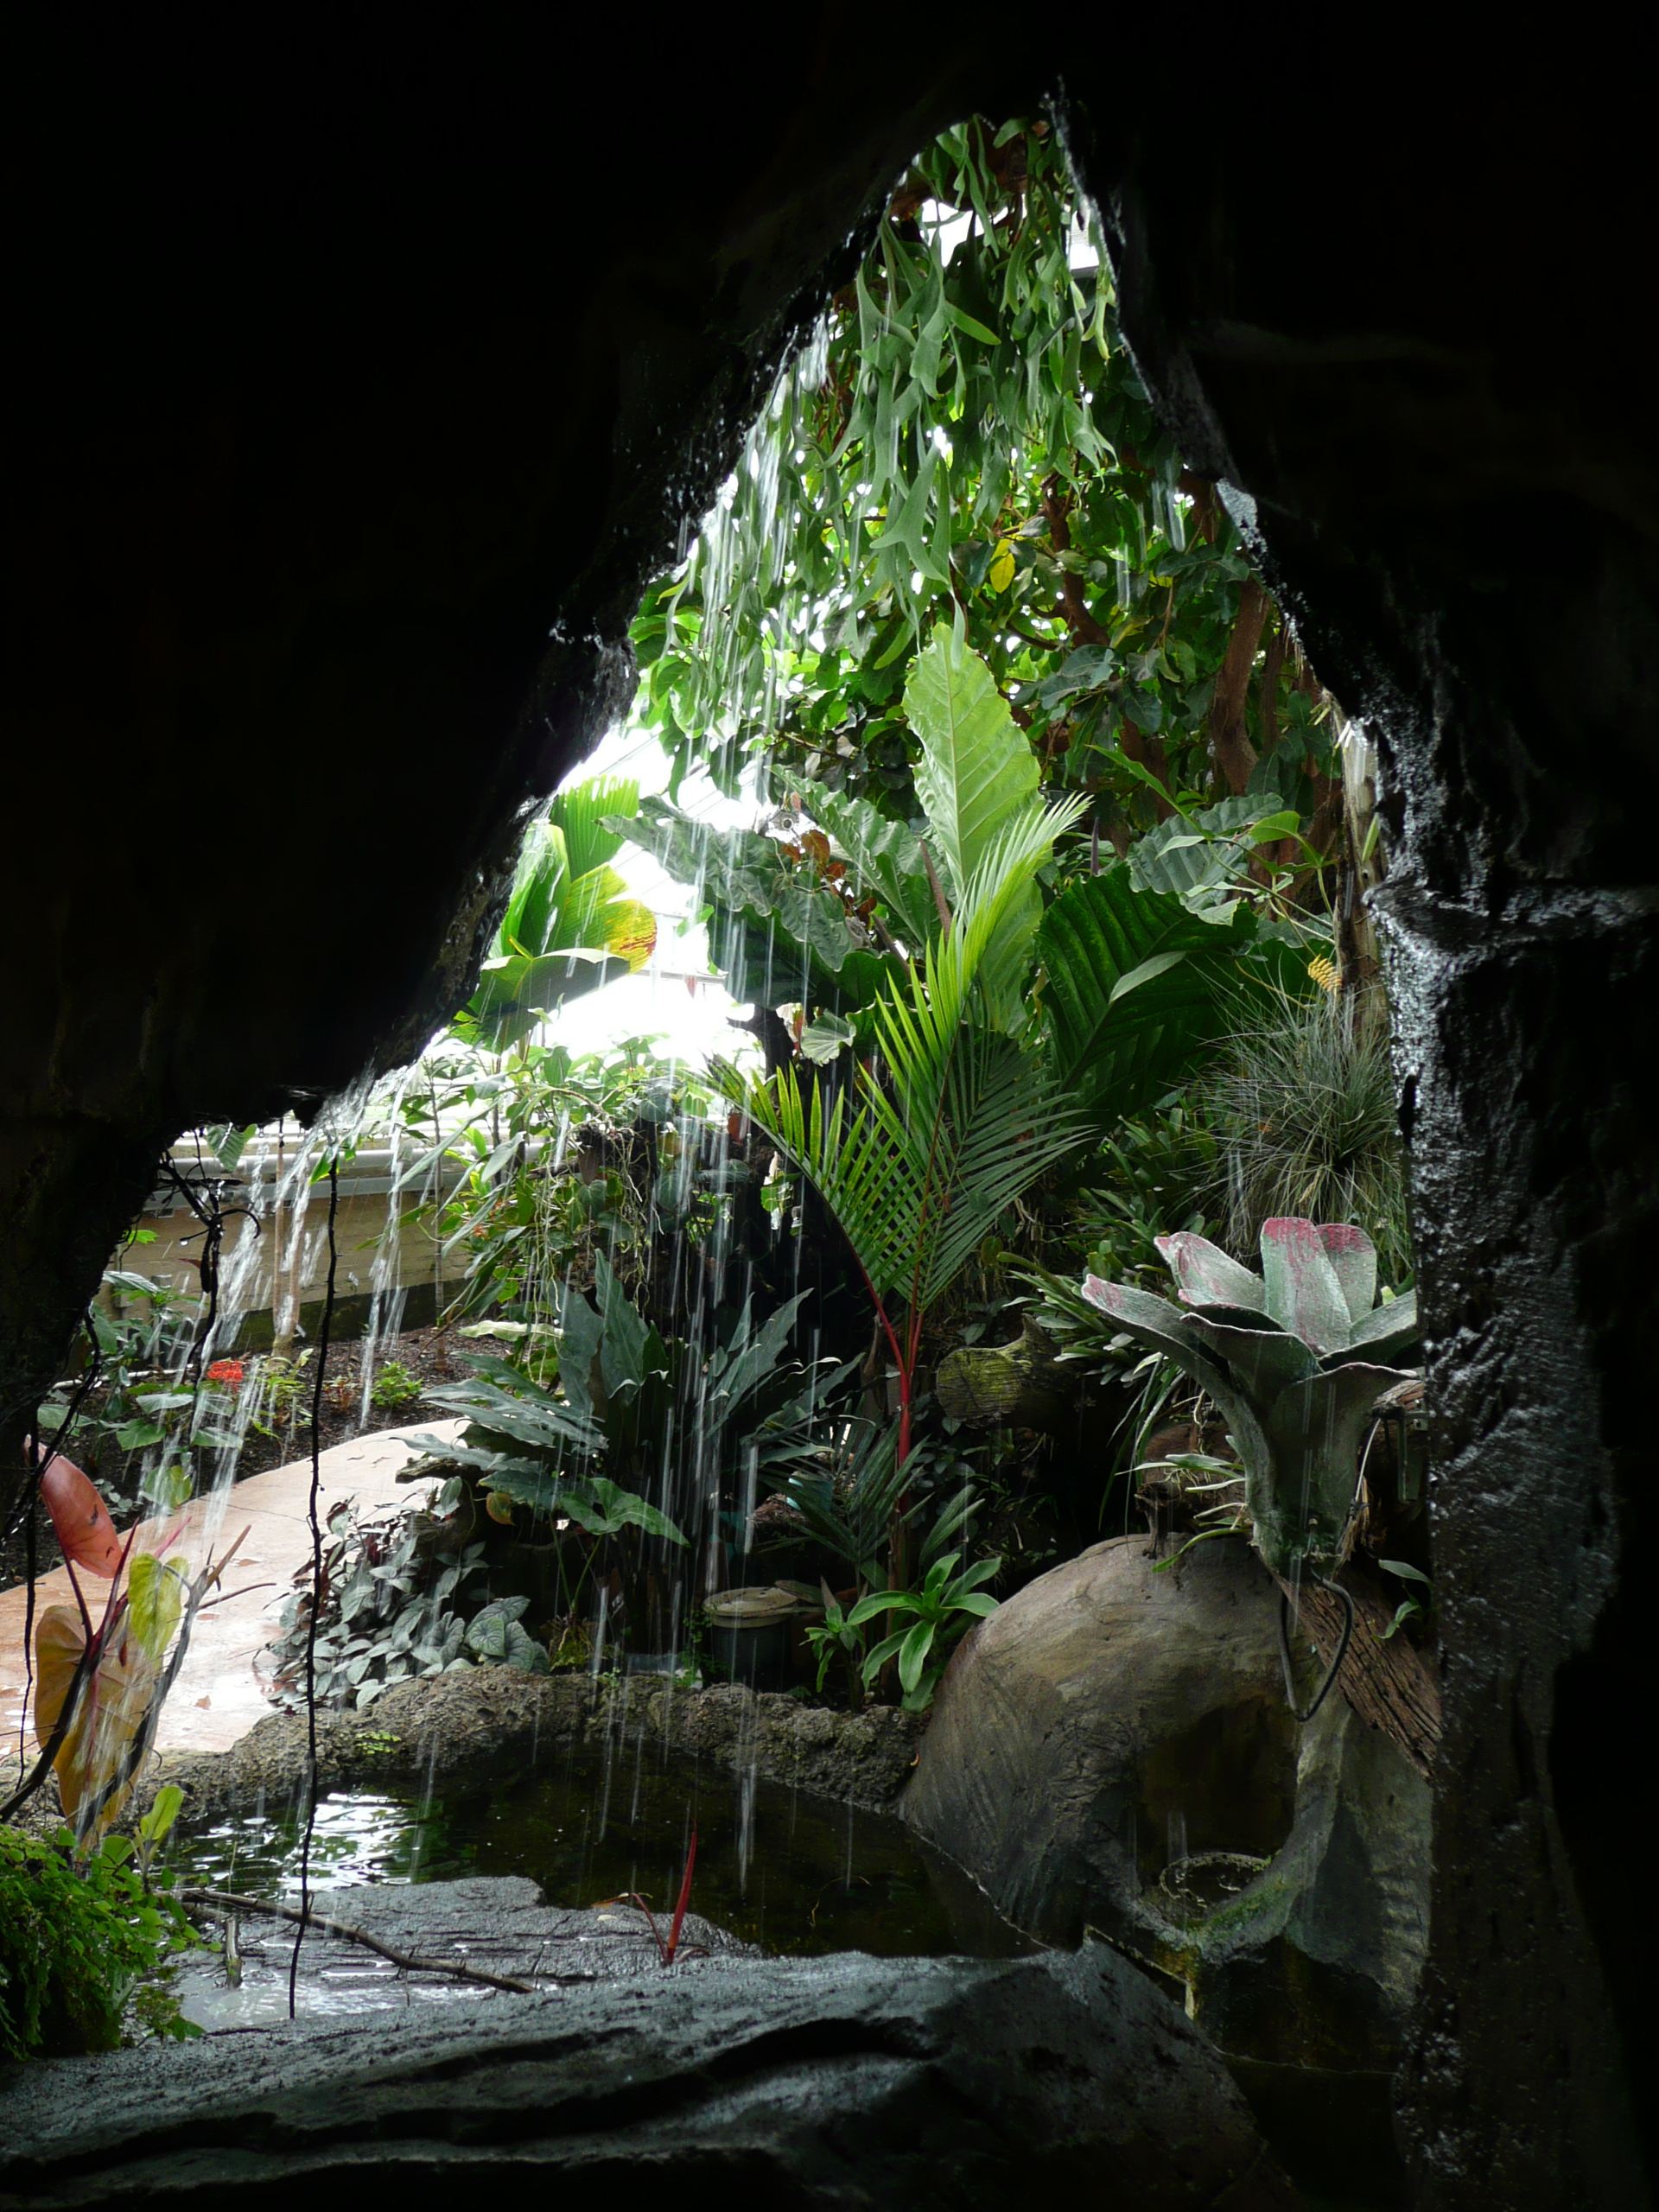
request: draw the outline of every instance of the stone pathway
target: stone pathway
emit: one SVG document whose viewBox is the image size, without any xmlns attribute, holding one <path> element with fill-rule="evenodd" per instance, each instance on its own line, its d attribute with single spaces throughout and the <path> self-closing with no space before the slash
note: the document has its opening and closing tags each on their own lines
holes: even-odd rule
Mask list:
<svg viewBox="0 0 1659 2212">
<path fill-rule="evenodd" d="M 312 1467 L 307 1459 L 257 1476 L 185 1509 L 182 1555 L 194 1569 L 249 1530 L 227 1576 L 228 1599 L 200 1613 L 187 1659 L 160 1720 L 156 1748 L 205 1752 L 227 1751 L 271 1711 L 254 1673 L 254 1656 L 269 1642 L 296 1573 L 311 1555 L 308 1510 Z M 344 1497 L 371 1512 L 423 1497 L 429 1484 L 398 1484 L 394 1478 L 411 1458 L 401 1430 L 382 1430 L 330 1449 L 320 1455 L 321 1515 Z M 25 1589 L 21 1586 L 0 1594 L 0 1744 L 15 1751 L 21 1723 L 26 1725 Z M 67 1569 L 59 1568 L 36 1582 L 36 1608 L 75 1603 Z M 134 1549 L 146 1548 L 146 1535 L 159 1541 L 174 1525 L 170 1520 L 146 1523 Z M 459 1433 L 462 1422 L 415 1423 L 410 1433 Z M 109 1586 L 81 1577 L 88 1604 L 96 1607 Z"/>
</svg>

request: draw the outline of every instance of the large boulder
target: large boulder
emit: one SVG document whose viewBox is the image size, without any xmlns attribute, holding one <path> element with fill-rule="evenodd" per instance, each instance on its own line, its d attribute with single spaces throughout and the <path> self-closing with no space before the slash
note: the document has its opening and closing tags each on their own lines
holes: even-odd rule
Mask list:
<svg viewBox="0 0 1659 2212">
<path fill-rule="evenodd" d="M 1160 1561 L 1137 1536 L 1096 1547 L 1027 1587 L 965 1641 L 943 1684 L 937 1714 L 900 1808 L 903 1817 L 967 1871 L 1018 1925 L 1053 1942 L 1074 1942 L 1089 1924 L 1160 1974 L 1229 2054 L 1264 2064 L 1381 2075 L 1395 2063 L 1427 1949 L 1430 1791 L 1389 1738 L 1363 1725 L 1335 1692 L 1305 1731 L 1291 1719 L 1280 1669 L 1276 1587 L 1243 1541 L 1213 1541 Z"/>
<path fill-rule="evenodd" d="M 549 1996 L 495 1998 L 457 2022 L 435 2007 L 353 2026 L 295 2024 L 12 2071 L 0 2113 L 0 2202 L 15 2208 L 125 2204 L 183 2190 L 192 2206 L 364 2205 L 390 2190 L 402 2204 L 465 2201 L 486 2181 L 493 2194 L 566 2180 L 610 2190 L 612 2202 L 700 2206 L 751 2199 L 799 2208 L 1002 2207 L 1037 2192 L 1130 2212 L 1220 2205 L 1242 2212 L 1294 2204 L 1238 2092 L 1205 2038 L 1105 1945 L 1079 1954 L 1019 1961 L 881 1961 L 847 1953 L 814 1961 L 712 1961 Z"/>
<path fill-rule="evenodd" d="M 1204 1541 L 1174 1560 L 1154 1560 L 1142 1535 L 1101 1543 L 1029 1585 L 969 1635 L 950 1668 L 900 1810 L 905 1820 L 969 1871 L 1016 1923 L 1052 1942 L 1075 1942 L 1090 1921 L 1113 1931 L 1152 1926 L 1141 1898 L 1171 1861 L 1217 1850 L 1268 1858 L 1285 1841 L 1294 1824 L 1298 1732 L 1287 1709 L 1277 1650 L 1276 1587 L 1243 1540 Z"/>
</svg>

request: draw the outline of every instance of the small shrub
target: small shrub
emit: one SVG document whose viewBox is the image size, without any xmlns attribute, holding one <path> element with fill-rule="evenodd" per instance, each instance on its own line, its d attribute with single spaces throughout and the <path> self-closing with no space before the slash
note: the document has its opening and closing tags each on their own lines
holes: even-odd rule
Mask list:
<svg viewBox="0 0 1659 2212">
<path fill-rule="evenodd" d="M 171 1955 L 200 1942 L 177 1904 L 160 1887 L 147 1887 L 126 1837 L 109 1837 L 85 1863 L 78 1866 L 67 1829 L 48 1840 L 0 1827 L 0 2050 L 12 2059 L 114 2049 L 118 2045 L 130 1999 L 140 2025 L 158 2035 L 188 2037 L 199 2031 L 181 2018 L 170 1992 L 155 1985 L 139 1988 Z"/>
<path fill-rule="evenodd" d="M 371 1390 L 371 1403 L 377 1408 L 388 1409 L 409 1404 L 422 1395 L 422 1384 L 404 1364 L 391 1359 L 383 1366 Z"/>
</svg>

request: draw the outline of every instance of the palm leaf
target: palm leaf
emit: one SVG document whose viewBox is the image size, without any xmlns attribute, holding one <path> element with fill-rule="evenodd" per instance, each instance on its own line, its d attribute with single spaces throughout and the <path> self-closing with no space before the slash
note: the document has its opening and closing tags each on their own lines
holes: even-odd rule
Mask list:
<svg viewBox="0 0 1659 2212">
<path fill-rule="evenodd" d="M 1171 893 L 1135 890 L 1128 869 L 1116 868 L 1072 886 L 1042 917 L 1038 942 L 1047 975 L 1042 996 L 1058 1054 L 1058 1079 L 1096 1113 L 1114 1116 L 1135 1110 L 1159 1096 L 1224 1035 L 1230 1019 L 1229 995 L 1239 977 L 1238 958 L 1252 944 L 1255 922 L 1242 906 L 1225 926 L 1203 920 Z"/>
<path fill-rule="evenodd" d="M 1048 1090 L 1040 1066 L 1007 1039 L 976 1024 L 976 988 L 984 961 L 1035 861 L 1084 804 L 1080 798 L 1058 810 L 1016 817 L 993 840 L 960 901 L 951 930 L 930 944 L 925 975 L 912 968 L 906 988 L 893 987 L 875 1007 L 882 1066 L 858 1068 L 853 1090 L 833 1090 L 792 1069 L 747 1092 L 728 1069 L 720 1080 L 744 1101 L 783 1153 L 813 1181 L 843 1230 L 877 1298 L 901 1289 L 914 1311 L 935 1299 L 1008 1204 L 1084 1134 L 1075 1109 Z"/>
<path fill-rule="evenodd" d="M 1041 815 L 1040 774 L 1037 762 L 982 660 L 968 645 L 959 614 L 953 626 L 940 624 L 913 668 L 905 692 L 906 711 L 924 749 L 914 773 L 949 893 L 961 902 L 997 840 L 1014 821 Z M 983 958 L 982 984 L 990 1017 L 998 1026 L 1017 1030 L 1027 1014 L 1020 986 L 1042 910 L 1036 883 L 1027 875 L 1010 887 L 1001 918 Z"/>
</svg>

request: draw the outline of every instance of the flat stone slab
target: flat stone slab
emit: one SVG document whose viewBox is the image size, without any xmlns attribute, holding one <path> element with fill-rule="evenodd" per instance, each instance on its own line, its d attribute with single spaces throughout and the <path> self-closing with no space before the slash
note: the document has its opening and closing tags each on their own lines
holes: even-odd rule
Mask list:
<svg viewBox="0 0 1659 2212">
<path fill-rule="evenodd" d="M 379 1885 L 313 1891 L 315 1911 L 366 1931 L 400 1952 L 561 1987 L 663 1970 L 658 1942 L 644 1911 L 622 1903 L 594 1909 L 549 1907 L 537 1884 L 523 1877 L 479 1877 L 422 1885 Z M 296 1999 L 296 2018 L 337 2019 L 436 2005 L 490 2005 L 505 1994 L 436 1970 L 404 1969 L 364 1946 L 323 1929 L 307 1928 L 301 1938 Z M 174 1984 L 186 2017 L 213 2033 L 288 2022 L 289 1971 L 298 1926 L 274 1916 L 251 1914 L 238 1918 L 240 1983 L 232 1986 L 221 1957 L 182 1964 Z M 690 1912 L 682 1925 L 679 1956 L 760 1956 L 759 1949 Z M 666 1939 L 670 1923 L 658 1915 L 657 1925 Z"/>
<path fill-rule="evenodd" d="M 347 2026 L 317 2020 L 11 2069 L 0 2081 L 0 2202 L 12 2211 L 134 2204 L 163 2194 L 193 2206 L 365 2205 L 474 2201 L 451 2191 L 568 2181 L 613 2190 L 610 2203 L 699 2207 L 747 2202 L 880 2212 L 1071 2202 L 1121 2212 L 1290 2212 L 1296 2200 L 1268 2154 L 1240 2094 L 1201 2033 L 1115 1952 L 1096 1946 L 1023 1961 L 881 1961 L 849 1953 L 811 1961 L 718 1959 L 454 2012 L 432 2007 Z"/>
</svg>

